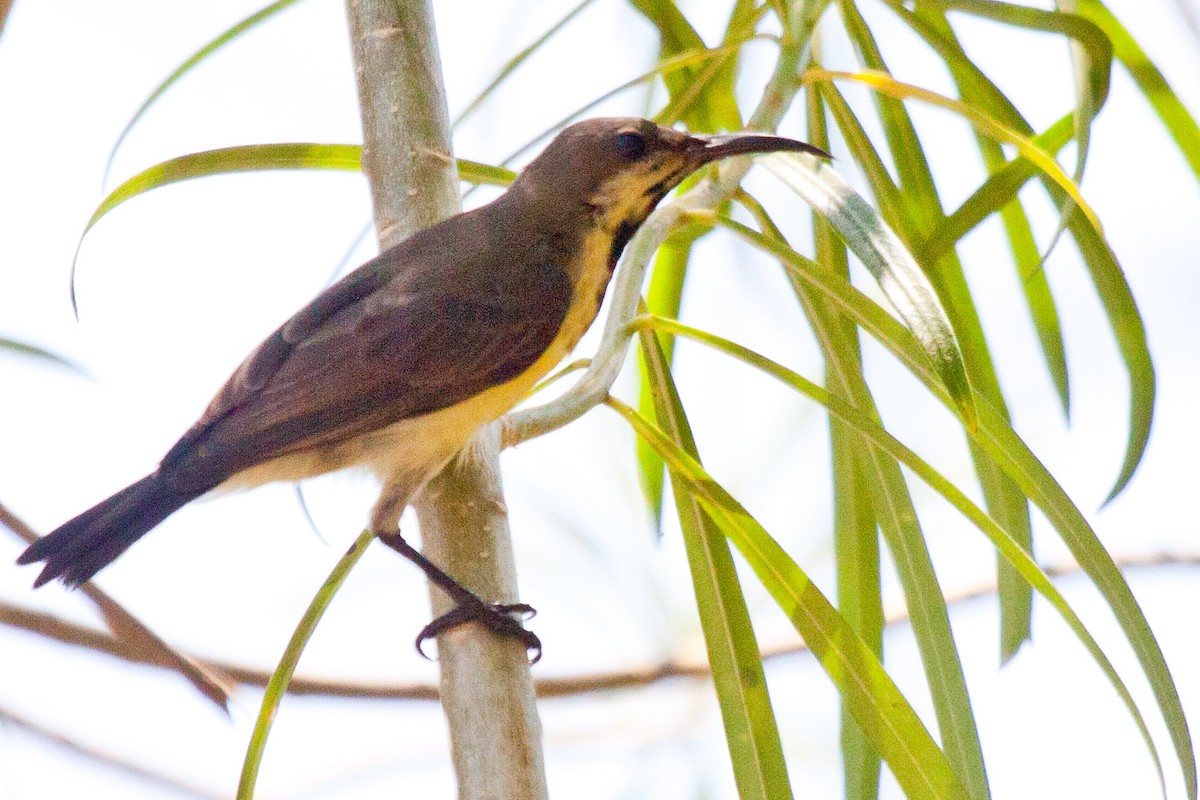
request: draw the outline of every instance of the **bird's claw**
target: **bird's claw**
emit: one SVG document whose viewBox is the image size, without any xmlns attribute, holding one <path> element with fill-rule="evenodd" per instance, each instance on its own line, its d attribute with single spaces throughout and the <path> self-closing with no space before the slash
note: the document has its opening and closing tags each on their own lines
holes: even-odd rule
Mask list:
<svg viewBox="0 0 1200 800">
<path fill-rule="evenodd" d="M 536 615 L 536 609 L 525 603 L 507 604 L 489 604 L 474 598 L 461 603 L 449 612 L 435 619 L 423 628 L 416 638 L 415 645 L 419 654 L 428 660 L 432 660 L 423 650 L 424 643 L 449 629 L 468 622 L 476 622 L 498 635 L 515 638 L 525 646 L 526 652 L 534 651 L 530 664 L 536 664 L 542 656 L 542 645 L 538 636 L 524 627 L 522 621 Z"/>
</svg>

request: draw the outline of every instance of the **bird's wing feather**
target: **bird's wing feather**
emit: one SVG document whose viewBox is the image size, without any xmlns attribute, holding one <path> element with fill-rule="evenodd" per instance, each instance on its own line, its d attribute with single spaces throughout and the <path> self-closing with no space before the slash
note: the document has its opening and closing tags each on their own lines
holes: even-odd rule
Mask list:
<svg viewBox="0 0 1200 800">
<path fill-rule="evenodd" d="M 288 453 L 343 441 L 401 420 L 451 406 L 522 374 L 547 349 L 559 330 L 571 300 L 571 283 L 558 266 L 520 270 L 521 282 L 506 278 L 504 267 L 456 281 L 437 281 L 434 289 L 405 275 L 389 277 L 372 262 L 325 292 L 268 338 L 236 371 L 196 424 L 165 457 L 161 466 L 178 484 L 215 486 L 238 471 Z"/>
</svg>

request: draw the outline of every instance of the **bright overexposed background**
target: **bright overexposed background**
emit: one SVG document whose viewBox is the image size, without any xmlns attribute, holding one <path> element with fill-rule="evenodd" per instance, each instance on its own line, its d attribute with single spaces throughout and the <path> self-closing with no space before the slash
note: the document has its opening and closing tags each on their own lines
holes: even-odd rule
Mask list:
<svg viewBox="0 0 1200 800">
<path fill-rule="evenodd" d="M 307 0 L 217 54 L 168 93 L 131 132 L 104 187 L 103 170 L 115 138 L 150 90 L 192 51 L 261 5 L 254 0 L 177 4 L 143 0 L 18 0 L 0 42 L 0 336 L 30 342 L 71 359 L 86 375 L 0 352 L 0 500 L 43 533 L 151 470 L 248 350 L 325 285 L 371 216 L 365 182 L 357 173 L 280 173 L 223 177 L 174 185 L 128 202 L 89 233 L 78 256 L 78 322 L 69 304 L 68 275 L 81 230 L 107 189 L 142 168 L 182 153 L 253 142 L 361 141 L 343 7 L 337 0 Z M 961 248 L 987 331 L 1001 333 L 996 360 L 1019 430 L 1117 554 L 1196 553 L 1200 388 L 1200 190 L 1174 146 L 1118 68 L 1109 105 L 1097 123 L 1084 193 L 1100 215 L 1147 323 L 1160 389 L 1154 432 L 1143 465 L 1125 493 L 1100 510 L 1123 456 L 1127 383 L 1096 298 L 1068 242 L 1045 265 L 1062 310 L 1075 402 L 1069 427 L 1041 367 L 998 224 L 990 221 Z M 562 677 L 703 654 L 679 533 L 669 520 L 660 545 L 640 497 L 628 429 L 600 409 L 570 427 L 503 455 L 523 598 L 534 605 L 546 655 L 534 675 Z M 375 488 L 362 476 L 336 475 L 307 483 L 303 493 L 320 534 L 311 531 L 291 487 L 275 486 L 195 504 L 175 515 L 99 576 L 98 583 L 173 644 L 201 656 L 271 669 L 310 597 L 365 521 Z M 1058 617 L 1035 604 L 1034 643 L 999 670 L 994 600 L 957 604 L 952 612 L 996 797 L 1151 797 L 1157 792 L 1152 766 L 1121 704 Z M 227 718 L 179 678 L 0 628 L 0 711 L 218 796 L 232 796 L 259 695 L 244 690 Z M 679 381 L 708 466 L 832 592 L 827 426 L 820 410 L 685 343 L 678 352 Z M 718 710 L 707 682 L 678 680 L 651 687 L 541 703 L 552 797 L 732 797 Z M 262 797 L 454 796 L 445 730 L 436 704 L 288 698 L 274 727 L 260 782 Z M 585 101 L 654 66 L 656 33 L 622 1 L 597 0 L 455 133 L 456 154 L 493 164 Z M 301 674 L 373 681 L 436 681 L 436 667 L 415 655 L 410 642 L 430 613 L 420 573 L 381 549 L 369 553 L 337 599 L 300 665 Z M 797 307 L 777 270 L 718 234 L 708 238 L 684 303 L 684 318 L 755 347 L 819 380 L 821 359 L 809 338 L 780 339 L 797 325 Z M 449 0 L 435 3 L 452 117 L 490 81 L 498 67 L 567 11 L 563 2 Z M 0 798 L 190 796 L 57 746 L 23 725 L 0 722 Z M 836 693 L 809 657 L 787 656 L 767 668 L 794 781 L 811 798 L 839 793 Z M 1072 103 L 1068 49 L 1060 38 L 998 35 L 995 26 L 963 21 L 962 38 L 1040 129 Z M 1200 653 L 1194 619 L 1200 596 L 1196 567 L 1157 567 L 1128 573 L 1194 718 L 1200 707 Z M 962 438 L 881 352 L 867 344 L 867 362 L 886 422 L 941 469 L 971 484 Z M 1200 45 L 1172 5 L 1112 2 L 1194 112 L 1200 113 Z M 915 488 L 941 581 L 951 593 L 986 585 L 994 562 L 984 540 L 931 494 Z M 948 204 L 963 199 L 982 175 L 967 127 L 939 112 L 913 109 L 922 133 L 937 145 Z M 94 623 L 88 602 L 55 586 L 30 592 L 34 570 L 0 566 L 0 598 Z M 911 636 L 901 624 L 887 634 L 887 665 L 920 712 L 932 718 Z M 1124 668 L 1133 663 L 1103 606 L 1080 578 L 1060 583 Z M 899 78 L 950 93 L 950 85 L 913 46 L 910 59 L 891 59 Z M 765 643 L 793 642 L 796 634 L 765 597 L 750 595 Z M 642 114 L 650 106 L 636 90 L 602 106 L 597 114 Z M 1065 552 L 1035 514 L 1039 557 L 1064 564 Z M 725 5 L 691 0 L 688 15 L 713 7 L 705 37 L 721 30 Z M 0 530 L 0 565 L 12 562 L 23 544 Z M 850 54 L 837 40 L 827 43 L 826 62 L 850 67 Z M 1051 208 L 1035 224 L 1043 247 L 1055 230 Z M 370 235 L 351 257 L 356 264 L 373 254 Z M 803 220 L 808 211 L 794 200 L 780 212 Z M 794 114 L 783 132 L 804 135 Z M 750 176 L 769 195 L 770 176 Z M 852 165 L 834 164 L 857 184 Z"/>
</svg>

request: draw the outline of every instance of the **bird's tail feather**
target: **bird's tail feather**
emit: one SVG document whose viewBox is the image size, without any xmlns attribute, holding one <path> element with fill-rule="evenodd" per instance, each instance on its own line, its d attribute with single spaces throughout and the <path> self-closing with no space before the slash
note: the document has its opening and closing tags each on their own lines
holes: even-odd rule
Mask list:
<svg viewBox="0 0 1200 800">
<path fill-rule="evenodd" d="M 196 496 L 167 487 L 156 472 L 136 482 L 61 526 L 26 549 L 18 559 L 18 564 L 30 564 L 44 560 L 45 566 L 35 582 L 35 588 L 59 577 L 66 586 L 76 586 L 85 582 L 163 520 Z"/>
</svg>

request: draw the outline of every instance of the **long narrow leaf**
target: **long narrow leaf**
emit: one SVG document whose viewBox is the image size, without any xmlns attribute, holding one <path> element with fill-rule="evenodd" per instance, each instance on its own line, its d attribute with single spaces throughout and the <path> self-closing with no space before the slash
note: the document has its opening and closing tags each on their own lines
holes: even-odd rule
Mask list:
<svg viewBox="0 0 1200 800">
<path fill-rule="evenodd" d="M 915 99 L 950 111 L 960 116 L 982 133 L 998 141 L 1013 145 L 1052 181 L 1061 187 L 1097 230 L 1102 230 L 1101 223 L 1093 210 L 1083 197 L 1077 186 L 1050 155 L 1037 146 L 1035 142 L 996 120 L 981 110 L 923 88 L 897 81 L 888 75 L 872 71 L 853 73 L 811 69 L 804 74 L 805 82 L 835 81 L 840 80 L 861 83 L 875 90 L 900 99 Z"/>
<path fill-rule="evenodd" d="M 885 621 L 883 608 L 879 530 L 868 478 L 864 442 L 849 428 L 831 416 L 829 420 L 834 504 L 834 546 L 836 559 L 838 608 L 882 662 L 883 658 L 883 633 Z M 882 771 L 882 759 L 858 726 L 844 703 L 839 717 L 845 800 L 878 800 Z M 815 261 L 849 281 L 849 253 L 829 222 L 814 211 L 812 218 Z M 830 145 L 823 92 L 807 93 L 806 114 L 810 141 L 828 152 Z M 830 324 L 845 327 L 841 335 L 847 346 L 846 360 L 861 369 L 861 349 L 855 325 L 842 314 Z M 781 239 L 782 234 L 761 206 L 751 209 L 763 232 Z M 801 297 L 800 281 L 787 273 L 797 295 Z M 827 381 L 833 371 L 828 364 L 826 369 Z M 836 87 L 825 85 L 836 93 Z"/>
<path fill-rule="evenodd" d="M 126 180 L 107 195 L 93 213 L 80 236 L 71 270 L 71 301 L 75 305 L 74 282 L 76 261 L 84 238 L 100 219 L 125 202 L 148 191 L 175 183 L 197 178 L 257 171 L 306 169 L 356 171 L 361 168 L 361 147 L 357 145 L 300 143 L 282 143 L 238 146 L 194 153 L 170 159 L 148 168 Z M 506 186 L 516 177 L 511 170 L 461 159 L 457 163 L 461 180 L 489 185 Z"/>
<path fill-rule="evenodd" d="M 336 565 L 313 599 L 289 641 L 279 664 L 268 682 L 245 757 L 237 791 L 237 800 L 252 800 L 259 770 L 269 734 L 281 703 L 304 649 L 328 607 L 353 568 L 361 558 L 375 535 L 369 531 L 363 531 Z"/>
<path fill-rule="evenodd" d="M 1180 699 L 1161 649 L 1135 597 L 1112 558 L 1074 503 L 1005 419 L 977 393 L 978 427 L 971 437 L 1042 511 L 1107 602 L 1134 652 L 1151 687 L 1169 733 L 1191 798 L 1196 798 L 1197 772 L 1192 741 Z M 806 270 L 798 255 L 784 244 L 730 220 L 718 220 L 746 241 L 781 260 L 794 274 L 827 297 L 884 345 L 950 410 L 960 413 L 957 401 L 950 396 L 922 348 L 908 330 L 847 282 L 829 274 Z"/>
<path fill-rule="evenodd" d="M 64 358 L 37 346 L 10 339 L 0 338 L 0 351 L 7 351 L 15 354 L 49 362 L 57 366 L 65 367 L 77 373 L 82 373 L 83 369 L 76 364 Z"/>
<path fill-rule="evenodd" d="M 1018 272 L 1026 301 L 1050 376 L 1057 391 L 1066 417 L 1070 415 L 1069 374 L 1057 308 L 1042 266 L 1044 259 L 1038 250 L 1029 219 L 1018 195 L 995 210 L 1001 217 Z M 1022 133 L 1032 134 L 1032 128 L 1003 93 L 967 56 L 943 13 L 924 4 L 915 12 L 910 12 L 894 1 L 891 5 L 894 12 L 942 58 L 954 79 L 965 102 L 984 107 Z M 1007 161 L 1000 144 L 978 133 L 975 139 L 989 174 L 1004 169 Z M 945 250 L 943 245 L 930 260 L 936 261 Z M 945 228 L 948 222 L 943 218 L 938 227 Z"/>
<path fill-rule="evenodd" d="M 646 438 L 681 479 L 743 556 L 802 637 L 842 695 L 863 730 L 882 755 L 908 798 L 969 798 L 942 751 L 872 652 L 850 627 L 814 583 L 751 516 L 690 457 L 628 406 L 611 397 L 607 403 L 631 424 L 639 436 Z"/>
<path fill-rule="evenodd" d="M 1006 417 L 1007 408 L 977 307 L 955 248 L 951 248 L 937 260 L 926 258 L 925 264 L 956 326 L 971 383 Z M 944 219 L 944 209 L 914 126 L 903 103 L 878 96 L 878 102 L 894 157 L 908 165 L 904 214 L 901 218 L 886 217 L 896 226 L 911 218 L 918 221 L 919 236 L 924 236 Z M 1027 501 L 1016 488 L 975 445 L 968 443 L 975 469 L 990 512 L 1013 532 L 1019 532 L 1025 545 L 1032 548 L 1032 531 Z M 1031 635 L 1032 594 L 1027 584 L 1001 559 L 996 560 L 1000 602 L 1000 639 L 1002 663 L 1011 658 Z M 970 90 L 961 91 L 966 104 L 977 106 L 1021 133 L 1029 133 L 1028 126 L 1009 101 L 964 57 L 946 60 L 956 76 L 962 75 Z M 886 66 L 861 18 L 847 12 L 855 27 L 855 40 L 869 68 L 886 72 Z M 937 3 L 925 3 L 923 19 L 904 11 L 902 7 L 893 6 L 893 10 L 916 28 L 936 26 L 948 38 L 953 35 L 944 19 L 936 17 Z M 937 51 L 944 57 L 961 51 L 939 37 L 933 40 L 943 46 Z M 999 145 L 977 133 L 976 140 L 986 142 L 984 154 L 998 152 Z M 920 26 L 920 19 L 933 20 L 932 25 Z"/>
<path fill-rule="evenodd" d="M 1138 467 L 1147 445 L 1152 424 L 1156 389 L 1155 373 L 1146 338 L 1145 328 L 1121 266 L 1102 234 L 1085 219 L 1072 214 L 1066 219 L 1067 227 L 1079 247 L 1105 310 L 1130 380 L 1130 426 L 1125 458 L 1118 477 L 1108 496 L 1109 501 L 1122 491 Z M 995 173 L 934 232 L 926 245 L 929 253 L 936 255 L 984 218 L 1011 200 L 1023 184 L 1037 173 L 1036 167 L 1026 158 L 1017 158 Z M 1071 118 L 1063 117 L 1035 139 L 1041 148 L 1052 153 L 1064 146 L 1071 136 Z M 1066 203 L 1066 193 L 1049 181 L 1043 181 L 1052 198 L 1059 203 Z"/>
<path fill-rule="evenodd" d="M 289 7 L 296 4 L 300 0 L 277 0 L 228 29 L 205 45 L 189 57 L 166 77 L 142 103 L 120 133 L 111 150 L 104 170 L 104 181 L 106 185 L 117 152 L 129 133 L 135 125 L 156 101 L 172 86 L 195 67 L 215 52 L 250 30 L 270 19 Z"/>
<path fill-rule="evenodd" d="M 875 278 L 890 301 L 918 339 L 951 395 L 956 398 L 963 419 L 968 426 L 973 425 L 974 414 L 965 370 L 954 333 L 938 298 L 925 275 L 904 246 L 873 208 L 830 168 L 815 159 L 798 158 L 783 154 L 771 154 L 758 160 L 799 194 L 836 228 L 848 246 Z"/>
<path fill-rule="evenodd" d="M 1080 72 L 1078 87 L 1079 99 L 1074 118 L 1076 140 L 1079 144 L 1073 181 L 1077 183 L 1081 182 L 1088 151 L 1091 124 L 1108 95 L 1114 46 L 1103 31 L 1093 22 L 1077 14 L 1031 8 L 997 0 L 919 0 L 918 7 L 922 6 L 956 10 L 1016 27 L 1063 34 L 1078 45 Z"/>
<path fill-rule="evenodd" d="M 881 427 L 876 419 L 794 372 L 761 355 L 730 341 L 672 320 L 641 316 L 630 325 L 639 330 L 657 330 L 687 337 L 725 353 L 773 377 L 824 406 L 842 421 L 910 469 L 956 508 L 982 532 L 1015 570 L 1058 611 L 1108 679 L 1135 723 L 1152 758 L 1165 795 L 1165 781 L 1160 758 L 1144 719 L 1127 687 L 1108 658 L 1082 621 L 1021 544 L 1006 530 L 975 504 L 949 480 Z"/>
<path fill-rule="evenodd" d="M 947 755 L 959 776 L 975 796 L 986 797 L 987 785 L 976 725 L 944 598 L 906 480 L 895 460 L 869 443 L 863 441 L 853 454 L 862 471 L 864 490 L 895 561 L 933 699 L 941 737 Z M 789 275 L 825 357 L 830 389 L 870 415 L 877 415 L 874 399 L 864 377 L 854 327 L 826 299 Z M 777 237 L 771 222 L 759 213 L 764 228 Z M 822 270 L 822 265 L 811 264 L 809 269 Z"/>
<path fill-rule="evenodd" d="M 672 483 L 709 660 L 723 718 L 739 799 L 744 800 L 791 800 L 792 796 L 781 742 L 748 609 L 726 539 L 681 481 L 673 472 Z M 640 336 L 647 379 L 652 395 L 656 419 L 673 442 L 699 463 L 697 447 L 669 369 L 669 361 L 657 336 L 647 329 Z"/>
<path fill-rule="evenodd" d="M 1195 176 L 1200 180 L 1200 127 L 1161 72 L 1137 42 L 1104 4 L 1098 0 L 1074 0 L 1076 11 L 1102 29 L 1113 45 L 1116 58 L 1128 71 L 1134 82 L 1144 95 L 1177 145 L 1181 154 L 1190 166 Z"/>
</svg>

